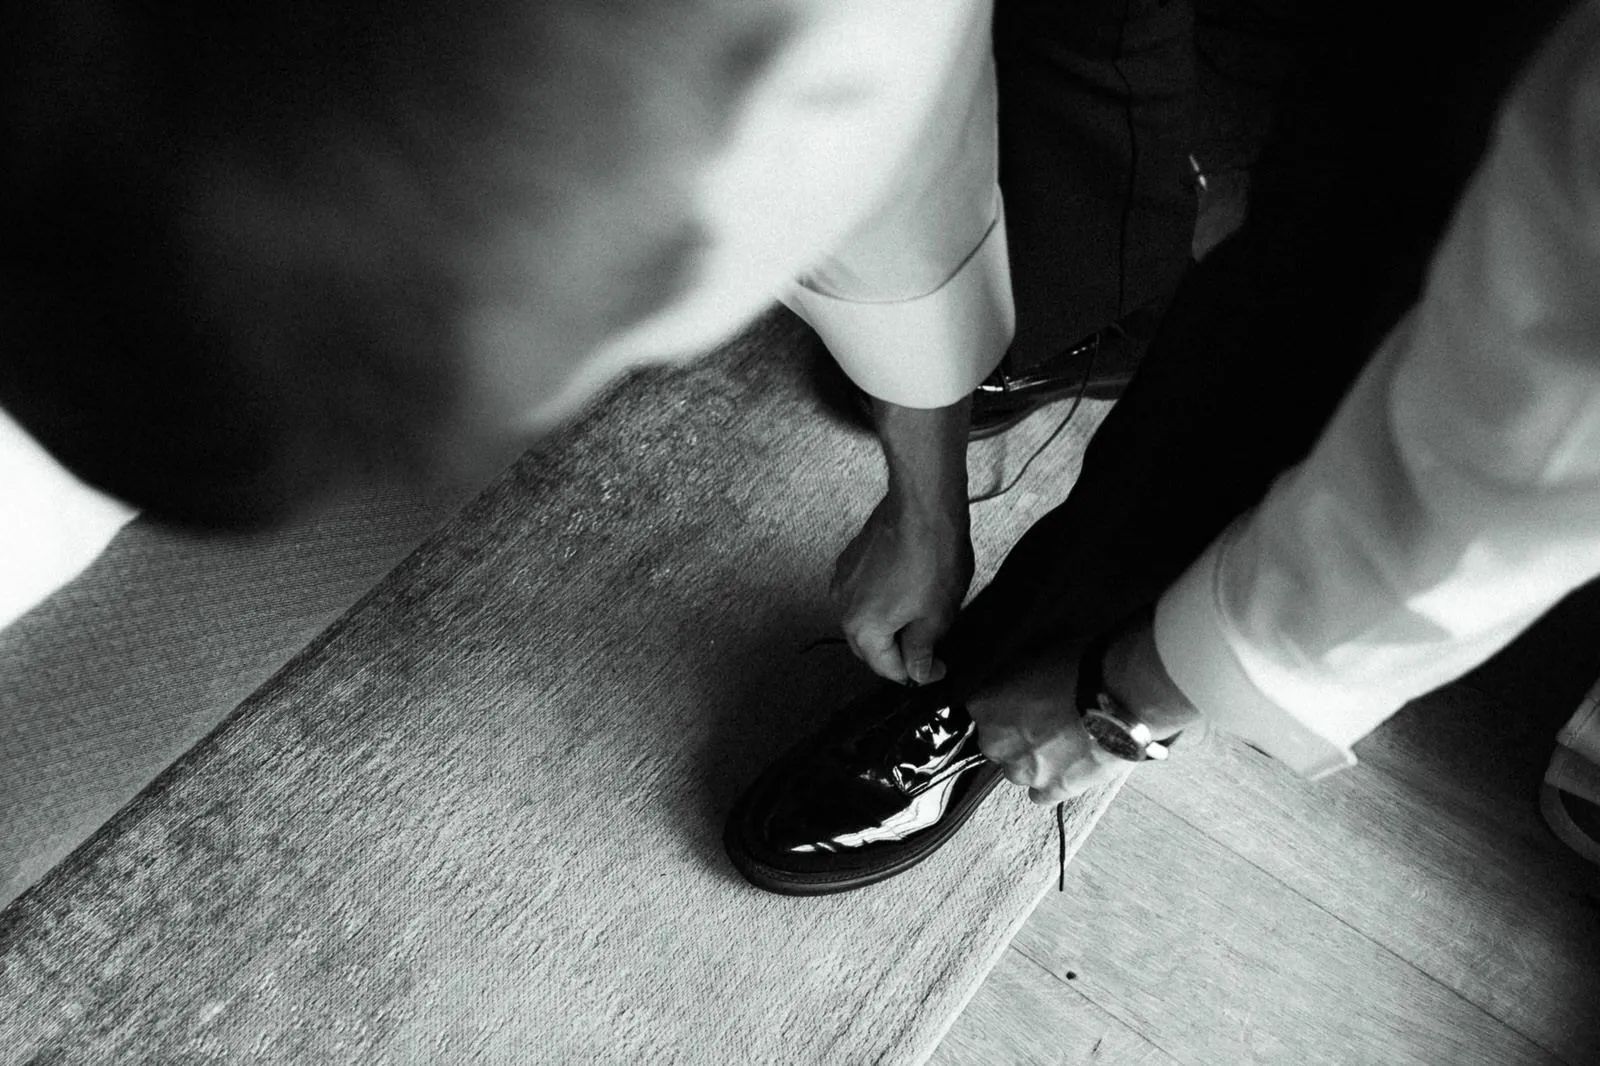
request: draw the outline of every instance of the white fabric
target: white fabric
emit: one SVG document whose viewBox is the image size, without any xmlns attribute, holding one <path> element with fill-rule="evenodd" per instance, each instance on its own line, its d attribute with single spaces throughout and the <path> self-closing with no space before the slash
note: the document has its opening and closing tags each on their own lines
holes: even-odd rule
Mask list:
<svg viewBox="0 0 1600 1066">
<path fill-rule="evenodd" d="M 59 464 L 10 417 L 0 409 L 0 629 L 8 625 L 84 569 L 136 512 L 131 508 L 84 484 Z"/>
<path fill-rule="evenodd" d="M 674 306 L 596 351 L 570 386 L 579 395 L 615 375 L 620 364 L 704 353 L 732 336 L 808 275 L 807 318 L 821 331 L 838 361 L 873 395 L 908 406 L 944 406 L 971 391 L 997 364 L 1011 338 L 1013 322 L 1009 272 L 997 188 L 995 95 L 990 27 L 993 0 L 815 0 L 797 5 L 797 20 L 779 56 L 743 104 L 724 152 L 710 163 L 698 197 L 706 241 L 698 280 Z M 79 572 L 134 512 L 75 481 L 9 420 L 0 436 L 0 626 Z"/>
<path fill-rule="evenodd" d="M 1156 643 L 1173 679 L 1208 717 L 1311 776 L 1353 762 L 1348 747 L 1408 700 L 1461 675 L 1500 648 L 1568 591 L 1600 572 L 1600 3 L 1582 4 L 1550 39 L 1501 112 L 1496 135 L 1436 254 L 1422 300 L 1385 341 L 1307 460 L 1278 481 L 1258 509 L 1237 521 L 1165 595 L 1157 610 Z"/>
<path fill-rule="evenodd" d="M 996 365 L 1011 341 L 1015 324 L 1004 219 L 996 191 L 996 207 L 988 231 L 966 261 L 934 291 L 912 299 L 877 302 L 844 299 L 822 293 L 807 285 L 796 285 L 784 301 L 816 330 L 849 377 L 866 392 L 907 407 L 932 408 L 947 406 L 967 396 Z M 885 353 L 916 353 L 916 359 L 884 358 Z"/>
<path fill-rule="evenodd" d="M 991 36 L 992 0 L 827 0 L 809 5 L 783 52 L 744 106 L 726 151 L 710 168 L 700 195 L 700 216 L 707 238 L 698 281 L 678 303 L 607 344 L 594 363 L 594 374 L 609 374 L 617 364 L 674 354 L 696 355 L 726 340 L 782 295 L 824 335 L 836 360 L 874 395 L 907 406 L 945 406 L 975 388 L 999 362 L 1013 330 L 1009 268 L 1003 256 L 975 255 L 997 218 L 997 141 Z M 969 263 L 984 276 L 964 275 L 955 298 L 964 311 L 985 316 L 964 329 L 961 342 L 925 343 L 949 325 L 949 297 L 917 303 L 951 281 Z M 863 328 L 875 305 L 912 334 L 887 350 L 896 327 Z M 930 394 L 929 380 L 947 384 Z"/>
</svg>

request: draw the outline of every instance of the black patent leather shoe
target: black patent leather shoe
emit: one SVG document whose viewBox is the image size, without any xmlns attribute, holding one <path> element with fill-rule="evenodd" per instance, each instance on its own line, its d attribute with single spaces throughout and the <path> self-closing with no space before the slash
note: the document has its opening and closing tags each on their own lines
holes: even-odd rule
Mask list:
<svg viewBox="0 0 1600 1066">
<path fill-rule="evenodd" d="M 1076 397 L 1103 400 L 1117 400 L 1131 381 L 1158 317 L 1153 312 L 1143 308 L 1118 323 L 1097 332 L 1030 367 L 1017 367 L 1012 353 L 973 391 L 969 440 L 982 440 L 1006 431 L 1046 404 Z M 819 363 L 819 380 L 826 398 L 843 416 L 870 431 L 874 418 L 872 397 L 849 380 L 830 359 Z"/>
<path fill-rule="evenodd" d="M 728 818 L 724 835 L 725 850 L 742 876 L 760 888 L 787 895 L 822 895 L 860 888 L 899 874 L 925 859 L 951 838 L 1002 778 L 1000 769 L 978 750 L 976 726 L 963 708 L 943 698 L 940 685 L 916 690 L 887 685 L 848 705 L 826 729 L 787 752 L 745 792 Z"/>
<path fill-rule="evenodd" d="M 982 440 L 1011 428 L 1040 407 L 1061 399 L 1076 398 L 1117 400 L 1132 379 L 1147 338 L 1129 328 L 1145 327 L 1140 315 L 1098 332 L 1033 366 L 1022 369 L 1013 368 L 1010 356 L 975 390 L 972 403 L 970 440 Z"/>
</svg>

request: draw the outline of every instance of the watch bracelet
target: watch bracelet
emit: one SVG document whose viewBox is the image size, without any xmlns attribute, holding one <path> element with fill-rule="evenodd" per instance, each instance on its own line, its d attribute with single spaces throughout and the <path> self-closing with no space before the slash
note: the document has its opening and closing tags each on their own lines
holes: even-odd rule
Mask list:
<svg viewBox="0 0 1600 1066">
<path fill-rule="evenodd" d="M 1103 691 L 1122 707 L 1120 702 L 1106 690 L 1104 678 L 1104 660 L 1114 635 L 1122 627 L 1115 625 L 1101 631 L 1084 646 L 1079 658 L 1075 696 L 1075 703 L 1081 718 L 1087 711 L 1099 708 L 1099 696 Z M 1183 736 L 1181 730 L 1168 737 L 1156 740 L 1165 747 L 1170 748 Z"/>
</svg>

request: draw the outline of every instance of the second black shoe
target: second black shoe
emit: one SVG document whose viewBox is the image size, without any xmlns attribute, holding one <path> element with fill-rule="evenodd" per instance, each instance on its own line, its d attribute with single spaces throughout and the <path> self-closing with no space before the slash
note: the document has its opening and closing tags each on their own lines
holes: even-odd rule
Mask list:
<svg viewBox="0 0 1600 1066">
<path fill-rule="evenodd" d="M 1120 352 L 1121 338 L 1109 331 L 1100 331 L 1074 346 L 1027 370 L 1012 371 L 1006 360 L 973 392 L 970 440 L 983 440 L 1011 428 L 1043 405 L 1067 398 L 1116 399 L 1131 379 L 1133 368 L 1111 358 Z"/>
<path fill-rule="evenodd" d="M 1000 767 L 986 759 L 978 749 L 976 727 L 962 706 L 948 701 L 939 685 L 917 689 L 885 685 L 847 706 L 828 727 L 779 758 L 740 798 L 725 825 L 724 844 L 731 861 L 748 881 L 766 890 L 787 895 L 820 895 L 860 888 L 899 874 L 927 858 L 952 837 L 1002 779 Z"/>
<path fill-rule="evenodd" d="M 1128 386 L 1160 321 L 1161 304 L 1154 304 L 1135 310 L 1116 323 L 1030 366 L 1017 366 L 1017 352 L 1008 352 L 998 368 L 973 392 L 970 439 L 979 440 L 1007 430 L 1047 403 L 1080 396 L 1087 399 L 1116 400 Z"/>
<path fill-rule="evenodd" d="M 981 440 L 1008 430 L 1045 404 L 1074 397 L 1102 400 L 1118 399 L 1131 380 L 1160 316 L 1153 309 L 1141 308 L 1123 319 L 1032 365 L 1019 367 L 1012 352 L 973 392 L 969 440 Z M 834 405 L 843 416 L 869 430 L 873 424 L 873 398 L 848 379 L 830 358 L 819 362 L 820 383 L 826 402 Z"/>
</svg>

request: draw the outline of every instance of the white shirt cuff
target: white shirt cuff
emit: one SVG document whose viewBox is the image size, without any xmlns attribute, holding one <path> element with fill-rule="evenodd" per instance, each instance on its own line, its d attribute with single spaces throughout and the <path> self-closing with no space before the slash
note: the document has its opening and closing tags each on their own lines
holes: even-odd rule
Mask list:
<svg viewBox="0 0 1600 1066">
<path fill-rule="evenodd" d="M 981 241 L 940 287 L 917 298 L 883 302 L 859 301 L 830 296 L 797 283 L 785 294 L 784 302 L 815 329 L 845 373 L 861 388 L 877 398 L 909 408 L 947 407 L 969 394 L 994 370 L 1011 342 L 1015 324 L 1003 204 L 996 193 L 995 217 Z"/>
<path fill-rule="evenodd" d="M 103 550 L 115 534 L 137 513 L 133 508 L 89 486 L 67 471 L 5 411 L 0 409 L 0 628 L 6 627 L 84 570 Z"/>
<path fill-rule="evenodd" d="M 1157 651 L 1169 675 L 1209 723 L 1248 742 L 1307 778 L 1315 779 L 1356 764 L 1350 749 L 1270 699 L 1251 679 L 1237 656 L 1215 584 L 1221 555 L 1237 525 L 1215 541 L 1163 595 L 1155 610 L 1154 635 Z"/>
</svg>

